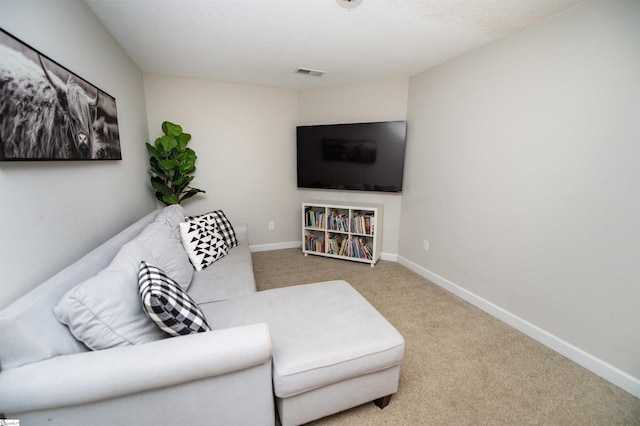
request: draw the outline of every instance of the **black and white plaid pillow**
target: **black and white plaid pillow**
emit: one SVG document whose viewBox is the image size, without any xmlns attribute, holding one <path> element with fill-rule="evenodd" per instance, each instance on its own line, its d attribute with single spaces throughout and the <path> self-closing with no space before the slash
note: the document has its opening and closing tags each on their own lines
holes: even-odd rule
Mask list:
<svg viewBox="0 0 640 426">
<path fill-rule="evenodd" d="M 230 222 L 222 210 L 217 210 L 198 216 L 189 216 L 185 218 L 188 221 L 196 220 L 210 223 L 214 223 L 217 225 L 217 229 L 224 239 L 228 247 L 231 248 L 235 247 L 239 245 L 235 232 Z"/>
<path fill-rule="evenodd" d="M 180 233 L 183 246 L 188 255 L 189 259 L 196 270 L 200 271 L 227 254 L 229 250 L 227 243 L 219 232 L 215 221 L 207 222 L 196 219 L 180 223 Z"/>
<path fill-rule="evenodd" d="M 160 269 L 141 261 L 138 277 L 139 287 L 139 293 L 141 298 L 143 309 L 149 318 L 163 331 L 172 336 L 184 335 L 211 330 L 204 315 L 199 307 L 183 289 Z"/>
</svg>

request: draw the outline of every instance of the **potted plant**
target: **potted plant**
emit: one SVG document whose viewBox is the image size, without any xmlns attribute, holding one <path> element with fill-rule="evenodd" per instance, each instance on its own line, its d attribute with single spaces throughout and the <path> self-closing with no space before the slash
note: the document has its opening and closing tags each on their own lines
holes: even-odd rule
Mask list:
<svg viewBox="0 0 640 426">
<path fill-rule="evenodd" d="M 165 121 L 162 125 L 163 136 L 156 139 L 153 145 L 146 143 L 146 147 L 150 154 L 150 160 L 151 184 L 156 191 L 154 196 L 166 205 L 178 204 L 200 192 L 204 193 L 206 191 L 188 186 L 195 177 L 190 175 L 196 171 L 195 164 L 197 157 L 194 151 L 186 146 L 191 138 L 191 134 L 185 133 L 180 125 Z"/>
</svg>

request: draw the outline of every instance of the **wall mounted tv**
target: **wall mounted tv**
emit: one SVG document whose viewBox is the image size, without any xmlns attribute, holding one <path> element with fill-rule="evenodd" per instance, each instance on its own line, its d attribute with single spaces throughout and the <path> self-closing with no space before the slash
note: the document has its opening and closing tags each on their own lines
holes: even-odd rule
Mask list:
<svg viewBox="0 0 640 426">
<path fill-rule="evenodd" d="M 402 192 L 402 187 L 407 121 L 390 121 L 385 122 L 304 126 L 297 126 L 297 187 L 302 188 L 312 188 L 392 192 Z"/>
</svg>

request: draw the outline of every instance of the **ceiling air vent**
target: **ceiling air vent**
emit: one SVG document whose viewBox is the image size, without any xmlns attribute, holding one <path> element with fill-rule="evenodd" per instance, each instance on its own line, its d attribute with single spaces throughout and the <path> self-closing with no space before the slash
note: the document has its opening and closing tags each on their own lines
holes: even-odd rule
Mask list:
<svg viewBox="0 0 640 426">
<path fill-rule="evenodd" d="M 323 71 L 305 68 L 297 68 L 294 73 L 305 75 L 320 77 L 327 73 L 325 72 L 327 71 Z"/>
</svg>

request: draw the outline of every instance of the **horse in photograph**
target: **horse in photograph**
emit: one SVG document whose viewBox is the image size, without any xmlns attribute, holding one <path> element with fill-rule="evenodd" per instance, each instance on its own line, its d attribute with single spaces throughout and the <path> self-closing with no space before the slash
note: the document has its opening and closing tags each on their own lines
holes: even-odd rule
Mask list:
<svg viewBox="0 0 640 426">
<path fill-rule="evenodd" d="M 96 107 L 98 100 L 98 91 L 95 97 L 88 96 L 84 89 L 69 77 L 66 83 L 46 68 L 39 54 L 39 65 L 16 50 L 0 45 L 0 54 L 3 58 L 3 65 L 0 69 L 0 142 L 4 159 L 86 159 L 95 158 L 95 135 L 92 127 L 96 117 Z"/>
</svg>

